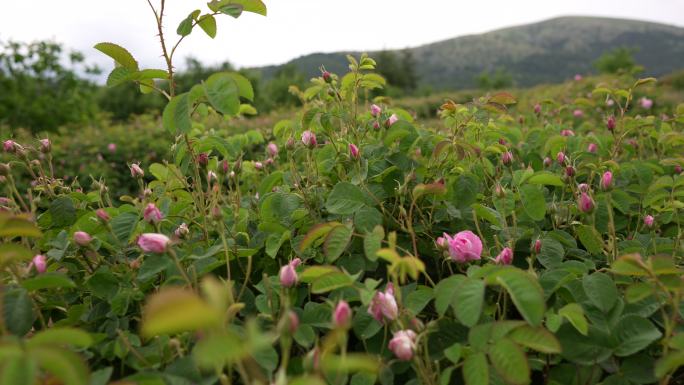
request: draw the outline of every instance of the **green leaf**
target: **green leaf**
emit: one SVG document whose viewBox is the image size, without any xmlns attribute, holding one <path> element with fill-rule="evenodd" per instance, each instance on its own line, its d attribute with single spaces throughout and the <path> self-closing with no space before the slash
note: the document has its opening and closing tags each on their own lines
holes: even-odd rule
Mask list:
<svg viewBox="0 0 684 385">
<path fill-rule="evenodd" d="M 660 338 L 663 334 L 647 319 L 635 314 L 631 314 L 625 316 L 619 320 L 616 326 L 612 329 L 618 345 L 614 348 L 614 354 L 620 357 L 629 356 L 638 352 L 645 348 Z"/>
<path fill-rule="evenodd" d="M 81 359 L 73 352 L 63 349 L 44 346 L 29 348 L 29 355 L 37 360 L 40 367 L 51 374 L 58 379 L 65 385 L 88 385 L 88 369 Z"/>
<path fill-rule="evenodd" d="M 343 287 L 350 286 L 353 282 L 352 278 L 348 275 L 342 272 L 338 272 L 329 273 L 322 276 L 313 281 L 311 288 L 312 293 L 319 294 L 331 291 Z"/>
<path fill-rule="evenodd" d="M 232 78 L 235 82 L 238 88 L 238 93 L 240 97 L 253 101 L 254 99 L 254 91 L 251 83 L 248 78 L 238 73 L 234 72 L 225 73 Z"/>
<path fill-rule="evenodd" d="M 533 327 L 526 325 L 524 325 L 513 330 L 508 336 L 516 343 L 525 347 L 547 354 L 557 354 L 561 352 L 561 348 L 560 344 L 554 335 L 542 327 Z"/>
<path fill-rule="evenodd" d="M 679 351 L 672 351 L 668 354 L 662 357 L 656 362 L 655 369 L 655 374 L 657 378 L 662 378 L 666 375 L 675 371 L 680 367 L 684 365 L 684 349 Z"/>
<path fill-rule="evenodd" d="M 540 326 L 545 312 L 545 303 L 543 291 L 537 280 L 527 273 L 519 269 L 510 267 L 510 268 L 503 269 L 495 274 L 496 282 L 506 289 L 516 307 L 525 320 L 533 326 Z"/>
<path fill-rule="evenodd" d="M 149 298 L 143 312 L 141 334 L 146 337 L 151 337 L 164 334 L 174 334 L 186 331 L 194 331 L 217 326 L 221 318 L 221 314 L 216 309 L 211 307 L 194 293 L 180 288 L 166 288 Z"/>
<path fill-rule="evenodd" d="M 329 222 L 315 225 L 309 229 L 309 230 L 302 240 L 299 246 L 299 251 L 302 252 L 306 251 L 315 241 L 329 234 L 334 228 L 340 226 L 344 226 L 338 222 Z"/>
<path fill-rule="evenodd" d="M 299 281 L 306 283 L 313 283 L 317 279 L 322 276 L 332 272 L 337 272 L 341 271 L 335 266 L 323 265 L 315 265 L 306 268 L 299 276 Z"/>
<path fill-rule="evenodd" d="M 452 300 L 459 286 L 466 277 L 463 275 L 453 275 L 449 277 L 441 280 L 437 284 L 434 289 L 435 305 L 438 315 L 443 316 Z"/>
<path fill-rule="evenodd" d="M 112 58 L 118 64 L 130 70 L 134 71 L 138 71 L 138 63 L 130 53 L 124 48 L 116 44 L 107 42 L 95 44 L 94 48 L 98 50 L 108 56 Z"/>
<path fill-rule="evenodd" d="M 267 15 L 267 9 L 265 4 L 260 0 L 214 0 L 207 4 L 212 11 L 218 11 L 222 8 L 229 5 L 239 5 L 246 12 L 250 12 L 258 14 L 265 16 Z"/>
<path fill-rule="evenodd" d="M 29 357 L 23 356 L 18 357 L 13 357 L 6 360 L 0 367 L 0 384 L 5 385 L 36 385 L 37 365 L 35 361 Z"/>
<path fill-rule="evenodd" d="M 586 336 L 579 334 L 577 330 L 572 326 L 568 324 L 563 324 L 557 332 L 555 333 L 561 344 L 563 357 L 575 363 L 583 365 L 593 365 L 610 357 L 612 350 L 611 350 L 608 336 L 604 334 L 596 328 L 590 327 Z"/>
<path fill-rule="evenodd" d="M 366 340 L 376 335 L 383 328 L 382 324 L 378 322 L 366 311 L 356 311 L 352 323 L 353 330 L 357 337 L 363 340 Z"/>
<path fill-rule="evenodd" d="M 377 252 L 381 247 L 381 243 L 385 236 L 384 230 L 382 226 L 375 226 L 372 232 L 366 234 L 363 242 L 364 252 L 367 258 L 371 261 L 376 261 L 378 257 L 377 256 Z"/>
<path fill-rule="evenodd" d="M 236 82 L 230 74 L 226 73 L 217 73 L 212 75 L 205 81 L 204 86 L 205 94 L 208 100 L 215 109 L 225 115 L 232 116 L 237 115 L 240 109 L 239 90 Z"/>
<path fill-rule="evenodd" d="M 444 350 L 444 354 L 446 358 L 450 361 L 455 364 L 458 364 L 462 356 L 462 354 L 463 346 L 459 343 L 455 343 L 448 348 Z"/>
<path fill-rule="evenodd" d="M 603 241 L 600 235 L 593 226 L 586 225 L 581 225 L 576 228 L 577 235 L 580 240 L 585 247 L 587 251 L 593 254 L 601 254 L 603 250 Z"/>
<path fill-rule="evenodd" d="M 347 215 L 353 214 L 358 210 L 368 204 L 368 199 L 365 193 L 358 187 L 348 182 L 338 182 L 333 188 L 327 199 L 325 206 L 328 211 L 332 214 Z"/>
<path fill-rule="evenodd" d="M 25 247 L 15 243 L 9 243 L 5 244 L 0 244 L 0 267 L 1 267 L 14 261 L 20 261 L 29 260 L 33 257 L 33 253 Z"/>
<path fill-rule="evenodd" d="M 485 284 L 481 279 L 465 278 L 458 286 L 454 294 L 452 306 L 459 321 L 465 326 L 472 327 L 477 323 L 480 317 L 484 303 Z"/>
<path fill-rule="evenodd" d="M 25 280 L 21 283 L 24 288 L 30 291 L 34 291 L 44 289 L 71 288 L 75 288 L 76 284 L 68 277 L 65 274 L 57 272 L 47 272 Z"/>
<path fill-rule="evenodd" d="M 214 16 L 210 14 L 202 15 L 198 21 L 198 24 L 207 35 L 211 38 L 215 38 L 217 31 L 217 27 L 216 20 Z"/>
<path fill-rule="evenodd" d="M 411 311 L 411 313 L 417 316 L 433 298 L 433 289 L 429 287 L 419 286 L 417 290 L 413 291 L 407 295 L 403 303 L 405 308 Z"/>
<path fill-rule="evenodd" d="M 541 171 L 536 173 L 527 179 L 527 183 L 531 184 L 542 185 L 546 185 L 557 186 L 561 187 L 565 185 L 564 184 L 561 178 L 556 174 L 546 171 Z"/>
<path fill-rule="evenodd" d="M 583 277 L 582 282 L 583 288 L 591 303 L 605 313 L 607 313 L 613 306 L 618 297 L 617 289 L 614 282 L 607 274 L 600 272 L 596 272 L 594 273 Z"/>
<path fill-rule="evenodd" d="M 542 246 L 540 252 L 537 256 L 537 260 L 545 267 L 549 269 L 555 268 L 560 266 L 564 257 L 565 251 L 561 243 L 554 239 L 549 237 L 542 239 Z"/>
<path fill-rule="evenodd" d="M 52 225 L 55 227 L 64 227 L 72 225 L 76 220 L 76 210 L 74 206 L 71 198 L 67 196 L 61 196 L 52 201 L 51 205 L 49 210 L 51 215 L 52 221 Z"/>
<path fill-rule="evenodd" d="M 588 331 L 588 324 L 584 314 L 584 310 L 579 304 L 575 303 L 570 303 L 565 306 L 558 311 L 558 314 L 568 320 L 574 327 L 578 331 L 583 335 L 587 335 Z"/>
<path fill-rule="evenodd" d="M 190 34 L 191 34 L 194 24 L 194 19 L 191 13 L 188 17 L 181 21 L 176 30 L 177 34 L 184 37 Z"/>
<path fill-rule="evenodd" d="M 353 231 L 352 228 L 345 226 L 335 226 L 328 234 L 324 242 L 324 252 L 326 256 L 326 260 L 329 262 L 333 262 L 338 259 L 347 247 L 351 239 Z"/>
<path fill-rule="evenodd" d="M 532 219 L 536 221 L 540 221 L 544 219 L 546 212 L 546 202 L 543 193 L 540 188 L 534 185 L 527 184 L 522 186 L 520 189 L 520 194 L 523 207 L 526 214 Z"/>
<path fill-rule="evenodd" d="M 106 83 L 107 87 L 114 87 L 130 80 L 131 80 L 131 76 L 134 72 L 129 69 L 125 67 L 115 67 L 110 73 L 107 78 Z"/>
<path fill-rule="evenodd" d="M 23 336 L 31 330 L 34 319 L 34 314 L 31 300 L 27 291 L 22 288 L 5 289 L 2 305 L 4 324 L 8 331 L 17 336 Z"/>
<path fill-rule="evenodd" d="M 162 123 L 169 133 L 176 135 L 178 132 L 185 133 L 190 131 L 192 127 L 190 116 L 190 101 L 187 93 L 182 93 L 172 98 L 166 106 L 162 115 Z"/>
<path fill-rule="evenodd" d="M 36 347 L 46 345 L 75 346 L 75 347 L 86 348 L 92 345 L 94 341 L 90 334 L 77 328 L 56 327 L 40 331 L 36 334 L 27 342 L 27 346 L 32 347 Z"/>
<path fill-rule="evenodd" d="M 508 338 L 501 338 L 488 348 L 488 355 L 493 365 L 497 372 L 508 384 L 519 385 L 524 385 L 530 383 L 530 369 L 525 355 L 522 349 L 518 345 Z"/>
<path fill-rule="evenodd" d="M 120 242 L 128 243 L 130 237 L 138 222 L 138 214 L 131 212 L 126 212 L 116 216 L 110 221 L 110 225 L 114 234 Z"/>
<path fill-rule="evenodd" d="M 194 359 L 200 367 L 209 369 L 218 367 L 238 361 L 249 354 L 249 350 L 241 337 L 230 331 L 225 331 L 220 335 L 214 335 L 210 338 L 205 338 L 199 341 L 195 346 L 192 353 Z"/>
<path fill-rule="evenodd" d="M 489 372 L 487 359 L 484 353 L 478 352 L 468 356 L 465 360 L 463 366 L 463 377 L 466 385 L 489 385 Z"/>
</svg>

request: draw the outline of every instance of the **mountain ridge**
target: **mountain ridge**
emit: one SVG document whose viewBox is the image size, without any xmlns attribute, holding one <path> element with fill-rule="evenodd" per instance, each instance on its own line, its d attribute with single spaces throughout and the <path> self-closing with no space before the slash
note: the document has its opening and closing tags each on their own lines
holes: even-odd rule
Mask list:
<svg viewBox="0 0 684 385">
<path fill-rule="evenodd" d="M 572 76 L 576 73 L 593 73 L 593 62 L 604 53 L 618 47 L 635 48 L 634 56 L 637 63 L 644 65 L 646 76 L 660 76 L 684 67 L 684 27 L 640 20 L 585 16 L 561 16 L 533 23 L 502 28 L 479 34 L 464 35 L 404 49 L 386 50 L 396 52 L 410 51 L 413 55 L 420 85 L 436 89 L 452 89 L 473 87 L 477 76 L 484 72 L 492 72 L 499 68 L 505 69 L 512 77 L 516 85 L 523 86 L 557 82 Z M 271 78 L 279 68 L 291 63 L 308 77 L 320 74 L 318 68 L 322 65 L 332 72 L 341 72 L 346 69 L 346 54 L 358 55 L 360 51 L 304 54 L 283 64 L 253 68 L 265 78 Z M 371 57 L 381 51 L 367 51 Z"/>
</svg>

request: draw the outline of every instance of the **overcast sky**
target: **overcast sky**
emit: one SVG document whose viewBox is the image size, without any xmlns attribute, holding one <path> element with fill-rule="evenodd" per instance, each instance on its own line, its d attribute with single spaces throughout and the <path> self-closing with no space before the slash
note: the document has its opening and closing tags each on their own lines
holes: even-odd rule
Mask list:
<svg viewBox="0 0 684 385">
<path fill-rule="evenodd" d="M 484 32 L 504 27 L 529 23 L 564 15 L 589 15 L 648 20 L 684 27 L 684 0 L 393 0 L 264 0 L 268 8 L 268 17 L 246 13 L 237 20 L 227 16 L 218 19 L 218 36 L 213 41 L 199 29 L 185 40 L 177 55 L 179 65 L 185 56 L 191 55 L 206 63 L 217 63 L 227 60 L 240 67 L 278 64 L 308 53 L 347 50 L 372 50 L 409 47 L 462 35 Z M 146 0 L 0 0 L 0 39 L 5 40 L 9 38 L 24 41 L 39 39 L 53 39 L 86 54 L 87 60 L 108 70 L 112 63 L 90 47 L 99 41 L 111 41 L 127 47 L 144 67 L 164 68 L 159 55 L 154 19 Z M 206 10 L 206 0 L 167 0 L 166 33 L 170 40 L 177 38 L 175 31 L 179 22 L 195 8 Z M 150 0 L 156 5 L 160 0 Z"/>
</svg>

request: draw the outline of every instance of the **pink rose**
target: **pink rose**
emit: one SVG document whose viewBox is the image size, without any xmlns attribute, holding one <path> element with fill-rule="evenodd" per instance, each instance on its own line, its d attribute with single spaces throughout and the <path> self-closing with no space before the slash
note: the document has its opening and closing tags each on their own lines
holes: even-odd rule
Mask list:
<svg viewBox="0 0 684 385">
<path fill-rule="evenodd" d="M 483 247 L 481 240 L 477 235 L 467 229 L 466 231 L 462 231 L 456 234 L 452 237 L 445 233 L 444 236 L 447 240 L 449 245 L 449 253 L 453 261 L 461 263 L 480 259 Z"/>
<path fill-rule="evenodd" d="M 151 224 L 155 224 L 161 222 L 163 218 L 163 214 L 161 212 L 154 203 L 149 203 L 144 210 L 143 215 L 144 220 Z"/>
<path fill-rule="evenodd" d="M 613 176 L 611 171 L 606 171 L 602 176 L 600 181 L 600 185 L 601 189 L 606 190 L 610 189 L 612 186 L 612 182 Z"/>
<path fill-rule="evenodd" d="M 134 163 L 130 165 L 131 176 L 135 178 L 140 178 L 144 177 L 145 174 L 143 170 L 139 165 L 139 164 Z"/>
<path fill-rule="evenodd" d="M 301 262 L 300 258 L 295 258 L 287 264 L 281 267 L 279 275 L 280 282 L 283 287 L 289 288 L 295 285 L 298 281 L 298 277 L 295 269 Z"/>
<path fill-rule="evenodd" d="M 46 257 L 43 255 L 38 254 L 33 257 L 31 264 L 36 269 L 37 273 L 41 274 L 45 272 L 47 266 Z"/>
<path fill-rule="evenodd" d="M 495 259 L 495 263 L 497 264 L 504 265 L 509 265 L 512 263 L 513 257 L 513 252 L 509 247 L 505 247 L 497 256 Z"/>
<path fill-rule="evenodd" d="M 407 361 L 411 360 L 415 351 L 416 347 L 415 343 L 416 335 L 414 331 L 409 329 L 410 330 L 402 330 L 394 332 L 393 337 L 389 343 L 388 347 L 400 360 Z"/>
<path fill-rule="evenodd" d="M 83 247 L 89 245 L 92 240 L 92 238 L 88 233 L 81 231 L 77 231 L 73 234 L 73 238 L 76 244 Z"/>
<path fill-rule="evenodd" d="M 267 145 L 267 150 L 268 154 L 272 157 L 276 157 L 278 154 L 278 146 L 274 143 L 272 142 Z"/>
<path fill-rule="evenodd" d="M 171 240 L 166 236 L 162 234 L 154 233 L 144 233 L 138 238 L 137 243 L 142 250 L 147 253 L 164 253 L 167 249 Z"/>
<path fill-rule="evenodd" d="M 349 145 L 349 149 L 350 155 L 353 159 L 357 159 L 360 157 L 360 153 L 359 149 L 355 144 L 351 143 Z"/>
<path fill-rule="evenodd" d="M 392 114 L 387 120 L 385 123 L 385 127 L 389 127 L 396 123 L 399 119 L 397 115 L 396 114 Z"/>
<path fill-rule="evenodd" d="M 374 319 L 381 323 L 385 320 L 390 321 L 396 319 L 398 312 L 398 306 L 394 295 L 394 291 L 392 283 L 389 283 L 384 292 L 376 292 L 368 309 L 368 313 L 372 315 Z"/>
<path fill-rule="evenodd" d="M 578 207 L 581 212 L 588 213 L 592 211 L 594 207 L 594 202 L 590 196 L 585 192 L 582 192 L 578 203 Z"/>
<path fill-rule="evenodd" d="M 337 305 L 333 313 L 333 323 L 335 327 L 341 328 L 345 328 L 349 326 L 351 322 L 352 311 L 349 305 L 345 300 L 341 300 Z"/>
<path fill-rule="evenodd" d="M 316 134 L 309 130 L 307 130 L 302 133 L 301 140 L 304 145 L 310 148 L 312 148 L 316 146 L 317 145 Z"/>
<path fill-rule="evenodd" d="M 382 111 L 381 107 L 375 104 L 372 104 L 370 108 L 371 114 L 374 118 L 375 117 L 379 116 Z"/>
<path fill-rule="evenodd" d="M 651 228 L 653 227 L 654 223 L 654 217 L 651 215 L 646 215 L 644 218 L 644 223 L 646 227 Z"/>
</svg>

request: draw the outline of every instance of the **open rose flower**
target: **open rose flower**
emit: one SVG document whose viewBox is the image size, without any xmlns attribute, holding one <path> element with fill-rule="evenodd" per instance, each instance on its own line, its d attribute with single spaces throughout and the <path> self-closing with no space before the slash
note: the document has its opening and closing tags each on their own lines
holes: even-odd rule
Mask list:
<svg viewBox="0 0 684 385">
<path fill-rule="evenodd" d="M 449 253 L 452 259 L 457 262 L 462 263 L 470 261 L 479 260 L 481 257 L 483 246 L 479 237 L 471 231 L 467 230 L 466 231 L 462 231 L 456 234 L 452 237 L 445 233 L 444 236 L 449 244 Z"/>
<path fill-rule="evenodd" d="M 138 246 L 146 253 L 158 253 L 156 254 L 164 253 L 167 249 L 171 240 L 166 236 L 162 234 L 154 233 L 145 233 L 140 235 L 137 241 Z"/>
</svg>

